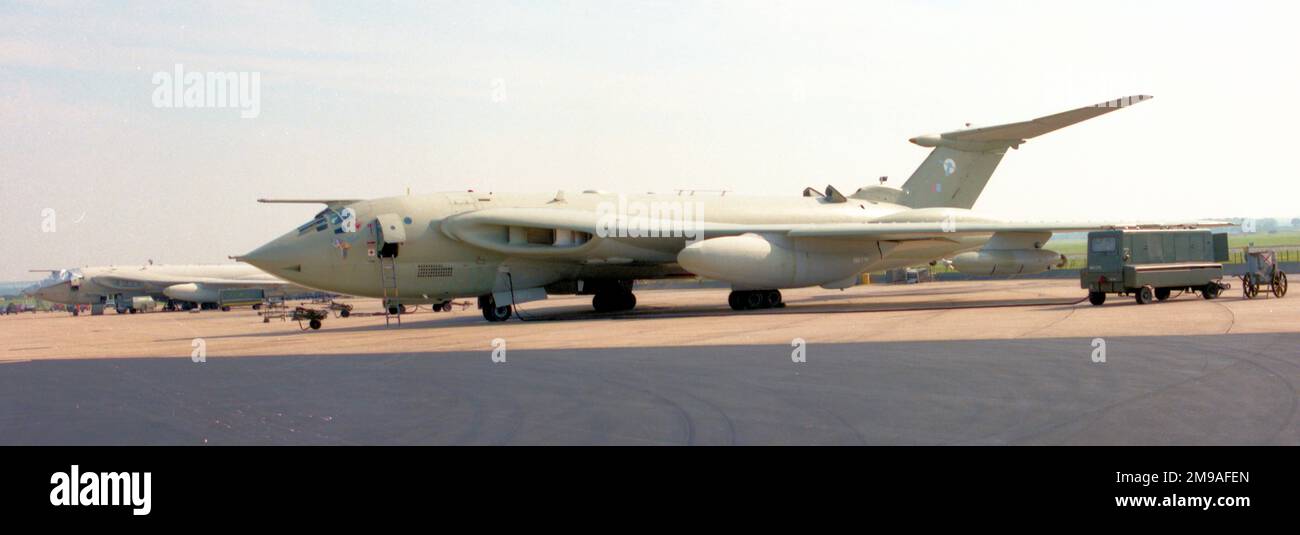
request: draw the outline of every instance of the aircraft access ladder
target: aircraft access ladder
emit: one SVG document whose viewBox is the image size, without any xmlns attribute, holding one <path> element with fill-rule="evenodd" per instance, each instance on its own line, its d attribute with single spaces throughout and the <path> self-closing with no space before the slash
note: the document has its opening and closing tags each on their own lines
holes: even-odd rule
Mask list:
<svg viewBox="0 0 1300 535">
<path fill-rule="evenodd" d="M 401 322 L 400 305 L 395 301 L 399 297 L 396 258 L 392 256 L 380 256 L 379 260 L 381 288 L 384 296 L 382 304 L 384 312 L 386 326 L 390 325 L 394 319 L 400 328 Z M 392 307 L 397 307 L 399 314 L 391 314 Z"/>
</svg>

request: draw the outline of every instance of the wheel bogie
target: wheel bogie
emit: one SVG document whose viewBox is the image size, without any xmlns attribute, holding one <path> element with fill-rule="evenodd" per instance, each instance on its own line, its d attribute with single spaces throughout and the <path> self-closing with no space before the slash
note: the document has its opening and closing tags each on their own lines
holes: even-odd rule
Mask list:
<svg viewBox="0 0 1300 535">
<path fill-rule="evenodd" d="M 782 296 L 779 290 L 754 290 L 732 291 L 728 298 L 728 303 L 731 308 L 736 311 L 770 308 L 780 308 L 785 306 Z"/>
<path fill-rule="evenodd" d="M 598 312 L 617 312 L 630 310 L 635 308 L 637 301 L 635 295 L 629 291 L 610 291 L 606 292 L 599 292 L 594 295 L 592 303 L 594 309 Z"/>
</svg>

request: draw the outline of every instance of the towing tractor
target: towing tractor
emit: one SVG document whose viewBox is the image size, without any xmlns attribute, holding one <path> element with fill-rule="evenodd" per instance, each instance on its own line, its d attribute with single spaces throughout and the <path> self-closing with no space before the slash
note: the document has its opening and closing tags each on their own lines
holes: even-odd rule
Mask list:
<svg viewBox="0 0 1300 535">
<path fill-rule="evenodd" d="M 1205 299 L 1214 299 L 1231 286 L 1223 281 L 1223 262 L 1228 259 L 1228 235 L 1204 230 L 1178 229 L 1115 229 L 1090 232 L 1088 236 L 1087 267 L 1081 271 L 1081 286 L 1089 291 L 1089 301 L 1094 305 L 1103 305 L 1108 293 L 1134 297 L 1139 305 L 1168 299 L 1184 292 L 1198 293 Z"/>
</svg>

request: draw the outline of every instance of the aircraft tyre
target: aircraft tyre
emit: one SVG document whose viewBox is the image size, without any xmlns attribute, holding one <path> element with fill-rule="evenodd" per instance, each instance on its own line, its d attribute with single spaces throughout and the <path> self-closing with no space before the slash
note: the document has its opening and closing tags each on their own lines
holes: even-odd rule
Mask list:
<svg viewBox="0 0 1300 535">
<path fill-rule="evenodd" d="M 601 292 L 594 295 L 592 303 L 593 307 L 597 312 L 614 312 L 632 310 L 636 305 L 636 300 L 635 295 L 631 292 Z"/>
<path fill-rule="evenodd" d="M 508 305 L 501 307 L 496 306 L 495 302 L 491 295 L 487 295 L 479 297 L 479 305 L 482 311 L 483 317 L 490 322 L 503 322 L 509 319 L 512 314 L 512 307 Z"/>
<path fill-rule="evenodd" d="M 732 291 L 728 298 L 728 303 L 731 308 L 738 311 L 765 308 L 779 308 L 784 307 L 783 299 L 779 290 L 754 290 L 752 291 Z"/>
</svg>

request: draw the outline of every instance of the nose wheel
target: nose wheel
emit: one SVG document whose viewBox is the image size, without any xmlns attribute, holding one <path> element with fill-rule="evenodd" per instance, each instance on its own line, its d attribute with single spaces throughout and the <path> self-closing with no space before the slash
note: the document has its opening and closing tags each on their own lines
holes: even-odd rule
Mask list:
<svg viewBox="0 0 1300 535">
<path fill-rule="evenodd" d="M 732 291 L 729 296 L 728 303 L 732 309 L 737 311 L 757 309 L 774 308 L 781 308 L 785 306 L 781 293 L 777 290 L 755 290 L 751 291 Z"/>
<path fill-rule="evenodd" d="M 508 305 L 506 306 L 497 306 L 493 297 L 490 295 L 479 296 L 479 306 L 485 319 L 490 322 L 502 322 L 508 320 L 512 314 L 512 307 Z"/>
</svg>

